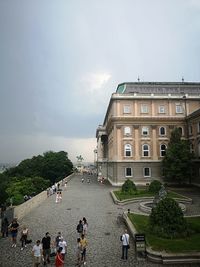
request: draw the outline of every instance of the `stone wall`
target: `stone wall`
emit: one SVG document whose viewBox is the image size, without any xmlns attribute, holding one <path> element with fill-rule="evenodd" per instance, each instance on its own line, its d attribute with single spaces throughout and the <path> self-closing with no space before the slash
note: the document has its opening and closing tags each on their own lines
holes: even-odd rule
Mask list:
<svg viewBox="0 0 200 267">
<path fill-rule="evenodd" d="M 16 217 L 20 220 L 21 219 L 30 212 L 31 212 L 31 210 L 39 206 L 47 197 L 47 192 L 46 190 L 33 197 L 27 201 L 18 206 L 14 207 L 14 217 Z M 63 181 L 68 181 L 72 178 L 73 174 L 72 174 L 67 177 L 64 178 Z M 61 179 L 60 184 L 62 184 L 62 180 Z"/>
</svg>

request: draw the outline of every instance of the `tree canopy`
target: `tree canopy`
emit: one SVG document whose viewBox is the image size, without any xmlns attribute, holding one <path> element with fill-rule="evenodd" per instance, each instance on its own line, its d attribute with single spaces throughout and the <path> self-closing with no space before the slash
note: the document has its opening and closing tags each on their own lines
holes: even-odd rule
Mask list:
<svg viewBox="0 0 200 267">
<path fill-rule="evenodd" d="M 178 182 L 180 183 L 187 180 L 188 178 L 190 182 L 192 167 L 192 160 L 193 156 L 190 152 L 189 142 L 186 140 L 182 140 L 181 138 L 181 134 L 180 129 L 176 128 L 172 131 L 170 141 L 168 145 L 168 147 L 166 151 L 166 154 L 163 160 L 163 166 L 164 174 L 165 178 L 169 180 Z"/>
<path fill-rule="evenodd" d="M 2 174 L 0 174 L 0 202 L 1 204 L 7 201 L 12 198 L 14 204 L 19 204 L 23 202 L 24 195 L 34 195 L 39 193 L 44 190 L 51 185 L 67 176 L 72 173 L 73 165 L 71 161 L 69 160 L 67 152 L 63 151 L 57 152 L 49 151 L 41 155 L 35 156 L 30 159 L 26 159 L 21 162 L 18 166 L 8 169 Z"/>
</svg>

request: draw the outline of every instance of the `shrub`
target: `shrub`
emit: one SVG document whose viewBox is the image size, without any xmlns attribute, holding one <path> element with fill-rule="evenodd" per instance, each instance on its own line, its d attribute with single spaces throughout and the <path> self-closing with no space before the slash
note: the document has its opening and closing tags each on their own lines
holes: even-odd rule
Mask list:
<svg viewBox="0 0 200 267">
<path fill-rule="evenodd" d="M 156 193 L 158 193 L 161 188 L 162 184 L 161 182 L 157 180 L 153 180 L 150 185 L 149 188 L 149 192 Z"/>
<path fill-rule="evenodd" d="M 19 205 L 23 203 L 24 201 L 23 195 L 19 193 L 17 193 L 17 195 L 16 193 L 12 199 L 13 201 L 13 205 Z"/>
<path fill-rule="evenodd" d="M 187 236 L 189 232 L 188 229 L 186 221 L 183 216 L 183 213 L 181 209 L 176 201 L 170 198 L 165 198 L 158 203 L 156 207 L 152 208 L 152 213 L 151 211 L 149 223 L 150 229 L 153 233 L 161 237 L 168 238 L 183 237 Z"/>
<path fill-rule="evenodd" d="M 137 189 L 134 183 L 134 182 L 129 179 L 127 179 L 122 186 L 122 187 L 121 191 L 126 194 L 132 194 L 137 191 Z"/>
</svg>

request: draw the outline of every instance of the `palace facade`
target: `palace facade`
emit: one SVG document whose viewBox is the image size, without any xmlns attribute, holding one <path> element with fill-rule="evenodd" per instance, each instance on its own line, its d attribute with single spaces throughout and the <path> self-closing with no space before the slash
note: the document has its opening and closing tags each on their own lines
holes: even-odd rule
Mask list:
<svg viewBox="0 0 200 267">
<path fill-rule="evenodd" d="M 134 83 L 123 83 L 118 85 L 116 92 L 111 95 L 110 101 L 108 106 L 103 124 L 98 127 L 96 131 L 97 144 L 96 155 L 96 163 L 98 176 L 109 180 L 112 184 L 117 186 L 123 184 L 127 178 L 131 179 L 137 184 L 144 184 L 149 183 L 155 179 L 162 179 L 162 168 L 161 163 L 166 151 L 171 134 L 171 132 L 175 127 L 179 128 L 182 134 L 182 138 L 190 140 L 190 147 L 195 156 L 195 167 L 191 178 L 193 182 L 200 183 L 200 83 L 192 83 L 184 82 L 180 83 L 146 82 L 138 82 Z"/>
</svg>

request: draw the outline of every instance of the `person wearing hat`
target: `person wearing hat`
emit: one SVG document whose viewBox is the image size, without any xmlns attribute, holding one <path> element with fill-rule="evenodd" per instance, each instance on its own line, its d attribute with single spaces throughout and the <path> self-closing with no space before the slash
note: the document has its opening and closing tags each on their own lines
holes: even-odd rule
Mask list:
<svg viewBox="0 0 200 267">
<path fill-rule="evenodd" d="M 43 254 L 44 260 L 44 265 L 47 265 L 45 264 L 50 263 L 50 259 L 51 247 L 51 238 L 49 233 L 48 231 L 42 239 Z"/>
</svg>

